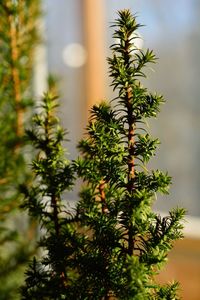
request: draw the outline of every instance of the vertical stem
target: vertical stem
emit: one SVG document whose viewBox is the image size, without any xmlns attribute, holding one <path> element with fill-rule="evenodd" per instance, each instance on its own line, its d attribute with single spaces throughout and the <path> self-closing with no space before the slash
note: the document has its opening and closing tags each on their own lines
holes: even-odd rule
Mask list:
<svg viewBox="0 0 200 300">
<path fill-rule="evenodd" d="M 57 238 L 59 239 L 60 235 L 60 228 L 58 214 L 58 201 L 59 199 L 54 195 L 52 195 L 51 200 L 51 205 L 53 209 L 53 215 L 55 230 Z M 66 287 L 67 284 L 66 275 L 65 269 L 64 265 L 60 265 L 62 266 L 59 266 L 59 270 L 58 271 L 60 275 L 61 280 L 63 287 Z"/>
<path fill-rule="evenodd" d="M 127 85 L 125 99 L 127 109 L 128 127 L 128 177 L 128 181 L 127 188 L 130 195 L 133 191 L 134 185 L 135 170 L 134 165 L 134 142 L 135 144 L 134 137 L 135 125 L 133 113 L 132 104 L 133 93 L 131 85 Z M 133 253 L 134 248 L 133 229 L 132 223 L 130 221 L 128 232 L 128 251 L 129 255 L 132 255 Z M 130 64 L 130 59 L 129 52 L 130 42 L 128 38 L 125 42 L 125 49 L 124 58 L 126 67 L 128 68 Z"/>
<path fill-rule="evenodd" d="M 135 177 L 134 171 L 135 173 L 134 164 L 134 123 L 133 118 L 131 105 L 132 93 L 132 89 L 130 86 L 127 90 L 126 96 L 128 112 L 128 126 L 129 124 L 128 133 L 128 150 L 129 154 L 128 161 L 128 191 L 131 195 L 131 193 L 134 187 L 134 175 Z M 134 249 L 133 236 L 133 227 L 131 222 L 129 226 L 128 237 L 128 252 L 131 256 L 132 254 Z"/>
<path fill-rule="evenodd" d="M 135 175 L 134 164 L 134 126 L 135 128 L 132 112 L 131 102 L 132 98 L 132 88 L 128 86 L 127 91 L 126 97 L 128 112 L 128 127 L 129 125 L 128 132 L 128 150 L 129 154 L 128 163 L 128 191 L 131 192 L 133 188 L 133 180 Z"/>
<path fill-rule="evenodd" d="M 17 29 L 17 25 L 14 16 L 9 10 L 10 6 L 12 5 L 10 1 L 8 5 L 7 3 L 8 13 L 8 19 L 10 31 L 10 37 L 11 57 L 11 69 L 12 67 L 11 73 L 13 85 L 13 91 L 15 103 L 16 111 L 16 134 L 18 137 L 22 137 L 24 133 L 23 120 L 23 111 L 21 107 L 20 108 L 21 97 L 21 93 L 19 69 L 17 68 L 17 64 L 19 57 L 19 51 L 17 41 L 17 34 L 18 36 Z"/>
<path fill-rule="evenodd" d="M 133 188 L 134 170 L 134 134 L 135 126 L 133 113 L 132 104 L 133 93 L 132 88 L 130 84 L 126 87 L 126 90 L 125 101 L 127 109 L 128 127 L 128 150 L 129 154 L 128 163 L 128 190 L 130 194 Z M 125 67 L 128 69 L 130 65 L 130 58 L 129 49 L 131 45 L 130 41 L 128 36 L 125 42 L 125 48 L 124 55 Z"/>
<path fill-rule="evenodd" d="M 19 5 L 18 3 L 19 9 L 19 27 L 18 29 L 20 34 L 20 28 L 21 30 L 24 22 L 24 9 L 23 4 L 24 0 L 18 0 Z"/>
<path fill-rule="evenodd" d="M 100 197 L 102 206 L 102 213 L 107 213 L 108 211 L 108 209 L 106 203 L 105 188 L 105 184 L 106 184 L 105 180 L 101 180 L 99 186 Z"/>
<path fill-rule="evenodd" d="M 55 195 L 52 195 L 51 201 L 51 205 L 53 209 L 54 224 L 55 228 L 56 236 L 59 237 L 60 229 L 59 231 L 59 226 L 58 213 L 57 200 L 58 200 Z"/>
</svg>

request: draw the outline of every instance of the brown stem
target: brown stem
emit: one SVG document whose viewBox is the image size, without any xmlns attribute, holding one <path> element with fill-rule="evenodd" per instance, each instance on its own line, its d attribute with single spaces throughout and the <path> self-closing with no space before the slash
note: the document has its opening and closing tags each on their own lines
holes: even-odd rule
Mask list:
<svg viewBox="0 0 200 300">
<path fill-rule="evenodd" d="M 13 92 L 15 101 L 16 113 L 16 134 L 18 137 L 22 137 L 24 133 L 23 118 L 24 113 L 22 108 L 20 107 L 21 101 L 21 85 L 18 67 L 16 66 L 19 58 L 19 51 L 17 42 L 18 38 L 17 26 L 16 21 L 13 15 L 9 12 L 8 16 L 8 20 L 10 31 L 10 37 L 11 57 L 11 66 L 12 68 L 11 73 L 13 85 Z M 8 10 L 11 3 L 9 1 L 8 6 L 7 4 Z"/>
<path fill-rule="evenodd" d="M 133 91 L 131 85 L 129 84 L 126 89 L 125 102 L 126 102 L 128 117 L 128 150 L 129 154 L 128 161 L 128 190 L 130 194 L 133 188 L 134 170 L 134 135 L 135 125 L 132 106 Z M 125 42 L 125 50 L 124 54 L 125 66 L 128 68 L 130 64 L 130 57 L 129 53 L 130 43 L 129 37 Z"/>
<path fill-rule="evenodd" d="M 127 90 L 126 97 L 128 112 L 128 127 L 129 125 L 128 132 L 128 151 L 129 155 L 128 160 L 128 191 L 131 192 L 133 188 L 133 180 L 135 175 L 134 164 L 134 127 L 135 129 L 134 119 L 132 115 L 131 101 L 132 99 L 132 89 L 130 86 Z"/>
<path fill-rule="evenodd" d="M 134 163 L 134 128 L 135 130 L 134 118 L 132 112 L 131 101 L 133 96 L 132 93 L 132 88 L 128 86 L 126 94 L 126 100 L 128 112 L 128 154 L 129 152 L 128 159 L 128 183 L 127 187 L 130 194 L 133 190 L 134 186 L 134 178 L 135 174 Z M 128 251 L 131 256 L 133 254 L 134 246 L 133 231 L 133 227 L 131 223 L 130 225 L 128 235 Z"/>
<path fill-rule="evenodd" d="M 53 196 L 52 194 L 51 205 L 53 209 L 53 216 L 54 220 L 55 230 L 57 237 L 59 237 L 60 230 L 59 229 L 58 211 L 57 200 L 56 196 L 54 195 Z"/>
<path fill-rule="evenodd" d="M 129 194 L 131 194 L 134 188 L 134 179 L 135 175 L 134 160 L 134 145 L 135 141 L 134 140 L 135 122 L 133 114 L 132 102 L 133 98 L 133 93 L 132 86 L 128 85 L 126 89 L 126 93 L 125 98 L 128 116 L 128 169 L 128 180 L 127 187 Z M 133 226 L 131 220 L 129 225 L 128 232 L 128 251 L 129 255 L 132 255 L 134 250 Z M 127 37 L 127 39 L 125 42 L 125 51 L 124 55 L 125 63 L 126 67 L 128 68 L 130 64 L 130 58 L 129 51 L 130 45 L 130 41 Z"/>
<path fill-rule="evenodd" d="M 99 186 L 100 197 L 102 206 L 102 213 L 107 213 L 108 211 L 107 205 L 106 203 L 105 188 L 106 183 L 105 180 L 101 180 Z"/>
<path fill-rule="evenodd" d="M 22 29 L 24 22 L 24 8 L 23 6 L 24 0 L 18 0 L 19 10 L 19 33 L 21 29 L 22 31 L 23 27 Z"/>
</svg>

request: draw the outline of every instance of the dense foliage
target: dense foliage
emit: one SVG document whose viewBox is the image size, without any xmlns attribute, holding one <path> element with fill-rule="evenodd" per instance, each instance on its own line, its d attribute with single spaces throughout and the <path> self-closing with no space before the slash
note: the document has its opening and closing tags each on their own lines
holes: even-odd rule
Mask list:
<svg viewBox="0 0 200 300">
<path fill-rule="evenodd" d="M 59 120 L 55 115 L 54 111 L 57 106 L 56 96 L 48 92 L 44 97 L 40 109 L 41 111 L 33 117 L 33 128 L 27 131 L 29 138 L 38 150 L 38 152 L 32 166 L 35 173 L 35 179 L 31 189 L 24 185 L 21 186 L 21 190 L 26 197 L 22 207 L 28 208 L 30 216 L 37 220 L 42 227 L 41 238 L 39 245 L 45 250 L 37 260 L 35 257 L 27 273 L 26 285 L 22 289 L 22 299 L 62 299 L 61 295 L 65 295 L 66 288 L 72 271 L 71 262 L 71 256 L 76 248 L 76 236 L 71 225 L 72 218 L 67 206 L 61 197 L 64 191 L 71 188 L 73 180 L 73 172 L 72 167 L 66 157 L 62 145 L 65 136 L 65 132 L 59 124 Z"/>
<path fill-rule="evenodd" d="M 24 268 L 23 266 L 30 256 L 32 251 L 31 240 L 34 239 L 34 228 L 33 224 L 27 224 L 27 219 L 24 215 L 19 217 L 19 211 L 20 195 L 18 189 L 19 183 L 30 180 L 31 174 L 28 166 L 25 152 L 24 131 L 25 124 L 28 120 L 32 103 L 32 93 L 31 84 L 33 72 L 33 54 L 38 38 L 36 27 L 39 14 L 39 0 L 32 1 L 26 0 L 1 0 L 0 3 L 0 133 L 1 137 L 0 144 L 0 247 L 0 299 L 18 299 L 16 292 L 23 277 Z"/>
<path fill-rule="evenodd" d="M 147 164 L 155 152 L 159 141 L 151 137 L 145 126 L 145 119 L 157 116 L 163 97 L 155 93 L 151 93 L 140 83 L 140 77 L 145 77 L 145 67 L 150 63 L 154 63 L 156 59 L 153 51 L 138 49 L 135 45 L 139 25 L 129 10 L 123 10 L 114 24 L 114 43 L 111 47 L 113 55 L 108 59 L 113 88 L 116 94 L 115 98 L 110 102 L 104 102 L 92 108 L 86 136 L 78 145 L 81 153 L 80 157 L 71 164 L 66 159 L 63 152 L 62 143 L 65 135 L 53 111 L 57 105 L 54 95 L 46 94 L 43 99 L 41 112 L 35 115 L 32 129 L 28 131 L 29 138 L 38 150 L 37 156 L 33 162 L 33 169 L 35 173 L 35 182 L 31 189 L 23 186 L 25 197 L 24 205 L 32 217 L 38 219 L 42 229 L 40 245 L 43 250 L 40 256 L 34 259 L 26 273 L 26 280 L 22 290 L 22 299 L 78 299 L 82 300 L 113 299 L 133 300 L 156 299 L 178 299 L 176 292 L 178 284 L 174 283 L 162 287 L 156 283 L 155 276 L 166 261 L 168 253 L 173 245 L 173 241 L 182 237 L 182 219 L 184 215 L 184 209 L 173 209 L 168 216 L 162 218 L 151 209 L 157 192 L 167 194 L 171 179 L 169 175 L 158 170 L 147 170 Z M 76 209 L 72 210 L 62 196 L 63 192 L 71 187 L 75 173 L 84 183 Z"/>
</svg>

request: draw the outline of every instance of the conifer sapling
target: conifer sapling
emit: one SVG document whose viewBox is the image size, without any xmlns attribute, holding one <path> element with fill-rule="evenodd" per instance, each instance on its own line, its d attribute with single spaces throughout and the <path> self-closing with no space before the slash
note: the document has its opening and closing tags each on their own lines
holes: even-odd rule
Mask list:
<svg viewBox="0 0 200 300">
<path fill-rule="evenodd" d="M 154 154 L 159 142 L 157 138 L 153 139 L 148 132 L 145 123 L 146 118 L 156 117 L 164 100 L 162 96 L 148 91 L 140 82 L 140 78 L 145 78 L 145 67 L 150 63 L 155 63 L 156 59 L 153 51 L 138 49 L 134 44 L 140 26 L 129 10 L 119 11 L 119 17 L 113 25 L 114 29 L 114 43 L 111 47 L 113 54 L 108 60 L 113 89 L 118 95 L 110 102 L 103 102 L 99 105 L 93 106 L 89 123 L 87 127 L 87 137 L 78 144 L 82 155 L 76 162 L 78 175 L 84 180 L 85 185 L 81 193 L 81 199 L 78 205 L 79 217 L 90 233 L 87 242 L 87 251 L 80 263 L 78 287 L 82 294 L 76 299 L 126 299 L 176 299 L 177 282 L 166 286 L 157 285 L 154 278 L 165 261 L 168 253 L 172 246 L 173 241 L 182 237 L 182 225 L 181 221 L 185 213 L 184 209 L 173 209 L 168 216 L 162 218 L 151 209 L 157 193 L 167 194 L 171 179 L 169 175 L 158 170 L 148 171 L 146 165 Z"/>
<path fill-rule="evenodd" d="M 43 98 L 40 110 L 33 118 L 33 125 L 31 129 L 27 131 L 27 135 L 37 149 L 36 157 L 32 164 L 35 175 L 35 181 L 31 188 L 22 185 L 21 190 L 25 196 L 23 207 L 28 209 L 29 213 L 33 218 L 38 220 L 40 227 L 43 228 L 39 245 L 43 249 L 42 255 L 34 259 L 26 273 L 27 274 L 26 283 L 22 289 L 22 299 L 64 299 L 60 296 L 65 294 L 70 266 L 70 256 L 72 251 L 70 243 L 73 238 L 73 231 L 70 225 L 71 219 L 71 215 L 67 210 L 64 202 L 61 198 L 62 193 L 71 187 L 73 180 L 73 172 L 68 160 L 65 157 L 62 143 L 65 137 L 65 132 L 59 124 L 59 120 L 55 115 L 55 110 L 57 106 L 57 97 L 50 93 L 46 93 Z"/>
<path fill-rule="evenodd" d="M 40 152 L 33 164 L 33 168 L 36 174 L 36 184 L 31 190 L 23 189 L 26 196 L 26 201 L 24 206 L 28 208 L 31 215 L 38 218 L 46 233 L 42 238 L 40 245 L 46 250 L 39 259 L 34 259 L 27 272 L 26 282 L 22 290 L 23 299 L 59 299 L 98 300 L 119 299 L 123 300 L 166 299 L 179 299 L 176 292 L 178 284 L 174 283 L 162 286 L 156 283 L 155 276 L 166 261 L 168 253 L 172 247 L 173 241 L 182 237 L 182 221 L 184 214 L 184 209 L 173 209 L 168 216 L 162 218 L 151 209 L 157 192 L 167 194 L 171 179 L 169 175 L 158 170 L 147 171 L 147 163 L 154 154 L 159 141 L 150 137 L 145 126 L 145 119 L 157 116 L 161 105 L 164 101 L 162 96 L 148 91 L 140 82 L 140 77 L 145 77 L 145 66 L 156 61 L 154 53 L 150 50 L 136 49 L 134 42 L 140 26 L 129 10 L 123 10 L 114 24 L 114 44 L 110 47 L 114 55 L 108 59 L 113 88 L 117 95 L 110 103 L 105 101 L 98 105 L 93 106 L 87 130 L 87 136 L 78 145 L 82 155 L 70 165 L 64 158 L 61 144 L 63 133 L 59 126 L 58 121 L 52 114 L 52 110 L 55 106 L 55 100 L 47 94 L 43 100 L 43 112 L 35 116 L 33 129 L 28 132 L 30 138 Z M 71 215 L 61 197 L 63 191 L 71 186 L 74 170 L 84 183 L 75 212 Z"/>
</svg>

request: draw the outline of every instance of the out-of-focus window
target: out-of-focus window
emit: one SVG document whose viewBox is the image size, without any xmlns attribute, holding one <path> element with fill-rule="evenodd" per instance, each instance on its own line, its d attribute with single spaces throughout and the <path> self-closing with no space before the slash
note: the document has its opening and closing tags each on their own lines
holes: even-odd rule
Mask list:
<svg viewBox="0 0 200 300">
<path fill-rule="evenodd" d="M 166 103 L 162 108 L 157 120 L 153 120 L 150 124 L 150 132 L 161 140 L 161 146 L 150 167 L 168 170 L 173 179 L 173 184 L 171 188 L 170 195 L 163 200 L 159 197 L 156 205 L 156 209 L 167 211 L 170 207 L 179 206 L 186 207 L 188 214 L 195 216 L 200 216 L 200 163 L 199 161 L 200 149 L 200 61 L 199 57 L 200 51 L 200 2 L 196 0 L 187 1 L 187 0 L 168 1 L 152 0 L 147 1 L 143 0 L 137 1 L 127 0 L 121 1 L 111 0 L 105 2 L 105 9 L 107 13 L 107 24 L 115 18 L 117 9 L 130 8 L 138 17 L 138 22 L 147 26 L 141 28 L 139 32 L 144 40 L 143 48 L 150 48 L 154 50 L 159 59 L 157 64 L 153 67 L 155 72 L 148 71 L 149 77 L 143 84 L 151 90 L 162 93 L 166 99 Z M 107 44 L 111 44 L 111 30 L 107 32 Z"/>
<path fill-rule="evenodd" d="M 84 88 L 84 68 L 87 54 L 84 45 L 83 13 L 82 6 L 82 0 L 61 0 L 57 1 L 53 0 L 43 0 L 45 27 L 45 34 L 44 41 L 46 45 L 47 59 L 48 69 L 49 73 L 57 77 L 59 90 L 61 98 L 61 102 L 60 115 L 64 124 L 68 131 L 68 140 L 67 147 L 69 152 L 70 158 L 75 158 L 77 155 L 76 146 L 78 141 L 82 135 L 86 117 L 85 97 Z"/>
</svg>

